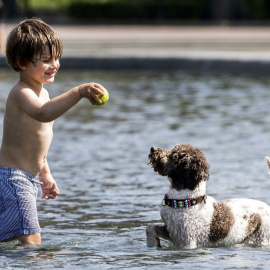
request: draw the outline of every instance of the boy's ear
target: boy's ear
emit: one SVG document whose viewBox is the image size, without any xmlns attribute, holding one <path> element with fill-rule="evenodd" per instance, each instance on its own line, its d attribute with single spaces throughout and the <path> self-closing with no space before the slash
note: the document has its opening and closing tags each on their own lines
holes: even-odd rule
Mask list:
<svg viewBox="0 0 270 270">
<path fill-rule="evenodd" d="M 17 61 L 17 62 L 18 67 L 22 70 L 25 70 L 27 67 L 27 63 L 24 61 Z"/>
<path fill-rule="evenodd" d="M 21 70 L 25 70 L 26 69 L 26 65 L 23 65 L 18 62 L 17 64 L 18 66 Z"/>
</svg>

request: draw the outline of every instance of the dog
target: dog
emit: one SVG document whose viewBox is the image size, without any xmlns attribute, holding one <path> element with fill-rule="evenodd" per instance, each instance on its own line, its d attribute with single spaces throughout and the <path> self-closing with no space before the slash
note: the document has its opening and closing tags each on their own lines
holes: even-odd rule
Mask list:
<svg viewBox="0 0 270 270">
<path fill-rule="evenodd" d="M 206 195 L 206 183 L 209 177 L 209 166 L 204 154 L 201 150 L 189 144 L 176 145 L 171 151 L 152 147 L 149 155 L 149 159 L 153 169 L 161 175 L 169 178 L 171 184 L 168 192 L 163 199 L 160 214 L 165 225 L 148 224 L 146 231 L 148 247 L 161 247 L 160 238 L 171 241 L 176 248 L 185 249 L 192 249 L 203 247 L 232 246 L 238 244 L 270 245 L 270 207 L 263 202 L 251 199 L 230 199 L 222 201 L 216 201 L 213 197 Z M 268 164 L 270 169 L 270 158 L 268 158 Z"/>
</svg>

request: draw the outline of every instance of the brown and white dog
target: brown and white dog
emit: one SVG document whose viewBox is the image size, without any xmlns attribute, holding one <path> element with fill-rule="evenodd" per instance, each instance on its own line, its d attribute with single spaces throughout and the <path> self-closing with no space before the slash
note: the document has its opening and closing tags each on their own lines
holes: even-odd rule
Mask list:
<svg viewBox="0 0 270 270">
<path fill-rule="evenodd" d="M 160 237 L 172 241 L 175 247 L 179 248 L 190 249 L 201 247 L 230 246 L 241 243 L 260 245 L 270 245 L 270 207 L 266 204 L 260 201 L 249 199 L 230 199 L 223 201 L 217 201 L 212 197 L 206 195 L 206 182 L 209 176 L 209 166 L 203 152 L 199 149 L 188 144 L 177 145 L 170 151 L 152 147 L 149 155 L 150 163 L 155 171 L 161 175 L 169 178 L 171 185 L 168 192 L 163 199 L 161 210 L 161 215 L 164 225 L 148 224 L 146 230 L 148 247 L 160 247 Z M 268 159 L 268 164 L 270 163 L 270 159 Z"/>
</svg>

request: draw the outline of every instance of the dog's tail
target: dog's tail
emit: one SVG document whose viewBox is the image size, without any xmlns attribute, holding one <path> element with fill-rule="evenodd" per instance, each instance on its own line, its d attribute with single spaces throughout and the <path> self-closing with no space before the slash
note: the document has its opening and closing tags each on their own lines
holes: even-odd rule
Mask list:
<svg viewBox="0 0 270 270">
<path fill-rule="evenodd" d="M 265 157 L 265 158 L 267 162 L 268 168 L 268 173 L 270 176 L 270 157 L 268 156 Z"/>
</svg>

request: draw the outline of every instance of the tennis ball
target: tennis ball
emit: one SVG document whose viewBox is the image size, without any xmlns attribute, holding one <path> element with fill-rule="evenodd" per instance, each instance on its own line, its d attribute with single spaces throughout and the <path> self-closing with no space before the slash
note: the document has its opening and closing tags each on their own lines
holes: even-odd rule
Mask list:
<svg viewBox="0 0 270 270">
<path fill-rule="evenodd" d="M 95 105 L 99 106 L 103 106 L 109 99 L 109 94 L 107 90 L 105 88 L 104 95 L 105 96 L 103 96 L 99 94 L 96 96 L 103 102 L 101 103 L 96 102 L 98 101 L 94 101 Z"/>
</svg>

